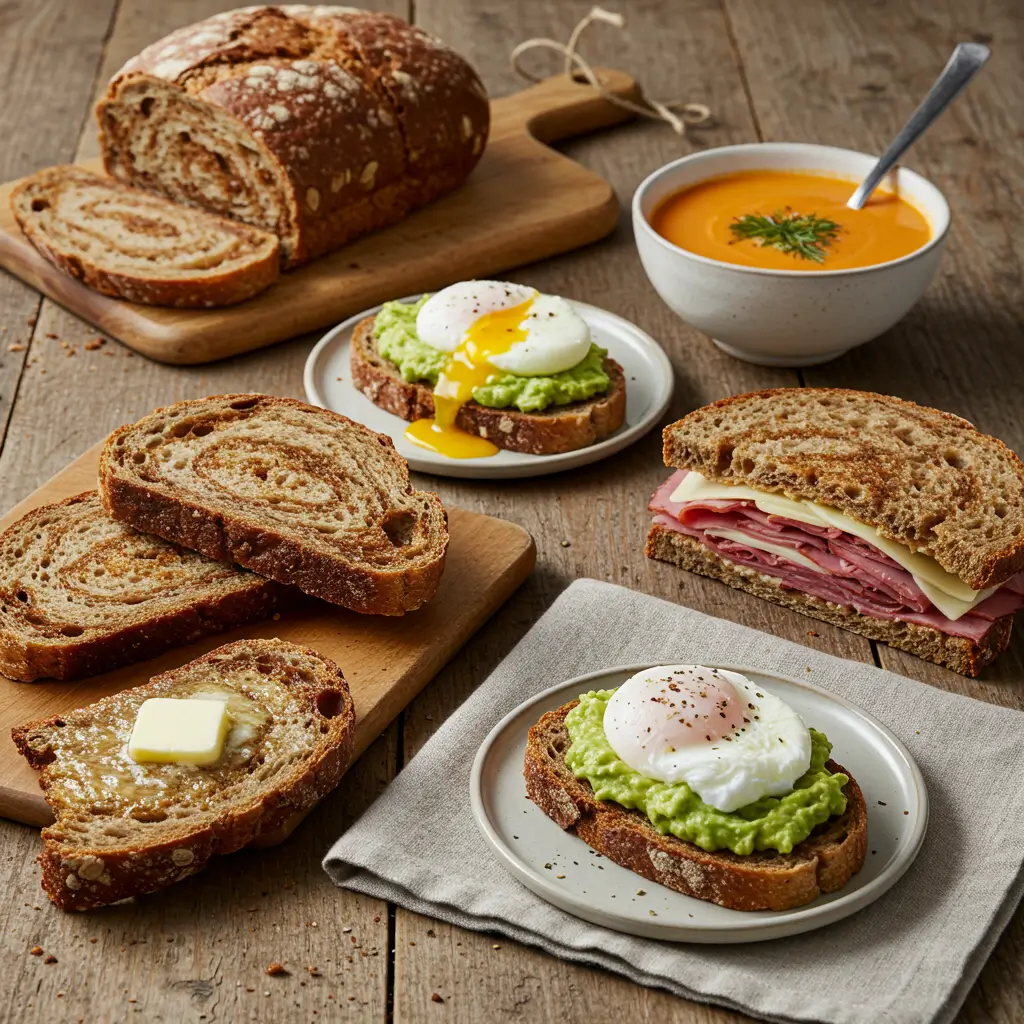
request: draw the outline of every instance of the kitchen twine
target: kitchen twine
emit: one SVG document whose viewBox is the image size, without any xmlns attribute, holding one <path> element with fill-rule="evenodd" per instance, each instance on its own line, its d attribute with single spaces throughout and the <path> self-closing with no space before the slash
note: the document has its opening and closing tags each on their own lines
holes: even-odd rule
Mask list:
<svg viewBox="0 0 1024 1024">
<path fill-rule="evenodd" d="M 546 37 L 528 39 L 517 45 L 510 54 L 511 66 L 523 79 L 538 83 L 542 78 L 527 71 L 521 64 L 522 54 L 534 49 L 551 49 L 565 57 L 565 74 L 575 78 L 581 76 L 609 103 L 639 115 L 666 122 L 679 136 L 685 136 L 687 128 L 705 125 L 711 121 L 711 112 L 707 105 L 677 101 L 662 102 L 644 97 L 644 106 L 613 94 L 603 85 L 592 68 L 577 50 L 580 39 L 586 29 L 594 22 L 602 22 L 623 30 L 626 20 L 621 14 L 595 6 L 576 26 L 565 44 Z"/>
</svg>

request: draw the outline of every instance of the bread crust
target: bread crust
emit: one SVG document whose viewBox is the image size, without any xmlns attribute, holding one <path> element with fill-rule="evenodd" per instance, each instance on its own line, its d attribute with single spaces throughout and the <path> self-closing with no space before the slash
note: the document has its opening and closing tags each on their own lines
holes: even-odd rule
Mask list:
<svg viewBox="0 0 1024 1024">
<path fill-rule="evenodd" d="M 493 409 L 471 401 L 462 406 L 456 418 L 456 425 L 467 432 L 484 437 L 502 449 L 534 455 L 547 455 L 579 450 L 604 440 L 620 428 L 625 419 L 626 397 L 625 377 L 618 363 L 606 357 L 603 368 L 610 378 L 609 390 L 603 395 L 536 413 L 525 413 L 515 409 Z M 407 421 L 434 417 L 433 390 L 425 382 L 404 382 L 393 364 L 380 355 L 373 332 L 374 316 L 360 322 L 354 331 L 350 352 L 350 367 L 353 385 L 380 408 Z"/>
<path fill-rule="evenodd" d="M 825 504 L 877 528 L 882 536 L 928 555 L 976 591 L 1000 584 L 1024 568 L 1024 464 L 1003 442 L 981 433 L 963 418 L 888 396 L 845 389 L 800 388 L 764 390 L 727 398 L 700 408 L 663 430 L 665 465 L 699 472 L 706 477 Z"/>
<path fill-rule="evenodd" d="M 641 812 L 596 799 L 590 784 L 573 775 L 563 760 L 570 743 L 564 717 L 579 703 L 574 700 L 544 715 L 530 730 L 523 769 L 528 797 L 562 828 L 576 833 L 592 849 L 648 879 L 685 894 L 735 910 L 787 910 L 804 905 L 821 894 L 842 889 L 863 864 L 867 847 L 867 813 L 863 794 L 852 776 L 843 791 L 847 799 L 846 811 L 824 823 L 788 855 L 767 850 L 742 857 L 727 850 L 708 853 L 696 845 L 658 832 Z M 850 773 L 834 761 L 827 762 L 830 772 Z"/>
<path fill-rule="evenodd" d="M 412 490 L 405 461 L 395 450 L 392 441 L 338 414 L 294 400 L 261 395 L 242 394 L 217 396 L 170 405 L 113 432 L 102 448 L 99 471 L 100 493 L 108 514 L 144 532 L 167 538 L 218 561 L 232 561 L 270 579 L 296 587 L 310 595 L 364 614 L 400 615 L 420 607 L 434 595 L 442 573 L 448 544 L 447 515 L 436 494 Z M 223 505 L 219 507 L 159 476 L 159 469 L 147 480 L 132 471 L 135 457 L 143 457 L 155 433 L 181 427 L 187 436 L 198 424 L 206 435 L 223 418 L 259 416 L 262 411 L 293 409 L 333 430 L 356 431 L 380 445 L 377 456 L 390 462 L 401 483 L 393 498 L 414 504 L 433 545 L 430 556 L 389 571 L 363 560 L 361 552 L 313 546 L 309 532 L 285 531 L 250 513 Z"/>
<path fill-rule="evenodd" d="M 116 602 L 109 607 L 107 622 L 102 629 L 85 629 L 77 621 L 71 635 L 62 635 L 69 622 L 34 619 L 31 631 L 9 610 L 0 615 L 0 674 L 26 683 L 45 678 L 71 680 L 106 672 L 220 632 L 269 617 L 276 609 L 289 607 L 303 598 L 297 590 L 240 570 L 229 586 L 219 583 L 206 591 L 190 595 L 176 606 L 126 624 L 119 622 Z M 89 491 L 31 511 L 0 535 L 0 553 L 15 544 L 22 535 L 38 532 L 44 537 L 60 532 L 53 524 L 39 521 L 63 518 L 64 513 L 82 513 L 78 523 L 88 522 L 91 515 L 101 515 L 97 491 Z M 0 602 L 15 609 L 19 607 L 18 590 L 31 602 L 31 591 L 46 584 L 16 577 L 0 583 Z M 167 545 L 168 556 L 179 550 L 175 545 Z"/>
<path fill-rule="evenodd" d="M 278 279 L 280 272 L 279 243 L 274 235 L 215 214 L 178 205 L 74 166 L 59 166 L 41 170 L 19 182 L 10 194 L 10 209 L 27 239 L 43 257 L 68 276 L 100 293 L 139 304 L 183 308 L 222 307 L 240 303 L 264 291 Z M 143 202 L 147 219 L 156 211 L 162 212 L 161 229 L 168 229 L 182 222 L 193 226 L 197 232 L 214 231 L 227 236 L 235 236 L 255 250 L 247 263 L 225 270 L 207 268 L 179 278 L 160 274 L 157 262 L 152 273 L 129 273 L 96 264 L 82 254 L 60 246 L 34 211 L 34 204 L 51 202 L 58 188 L 92 189 L 126 204 Z M 116 240 L 110 237 L 109 244 L 116 253 Z"/>
<path fill-rule="evenodd" d="M 449 48 L 420 29 L 390 15 L 347 8 L 290 5 L 253 7 L 225 12 L 173 32 L 132 58 L 115 76 L 96 111 L 105 166 L 110 174 L 187 202 L 228 213 L 280 234 L 285 268 L 294 267 L 361 234 L 393 222 L 462 183 L 481 157 L 489 130 L 488 96 L 474 70 Z M 196 132 L 171 130 L 158 139 L 154 123 L 165 117 Z M 275 190 L 273 210 L 260 190 Z M 244 214 L 239 200 L 243 192 L 250 201 Z"/>
<path fill-rule="evenodd" d="M 337 785 L 349 763 L 356 715 L 347 683 L 337 665 L 315 651 L 278 640 L 241 640 L 217 649 L 179 669 L 169 671 L 133 691 L 143 698 L 157 685 L 173 683 L 175 677 L 214 660 L 223 659 L 244 648 L 265 652 L 271 658 L 284 650 L 297 651 L 317 660 L 320 667 L 312 684 L 297 690 L 296 705 L 322 723 L 319 743 L 311 756 L 293 764 L 286 778 L 215 817 L 198 812 L 168 828 L 160 827 L 160 840 L 142 845 L 93 845 L 77 840 L 78 833 L 64 831 L 64 809 L 55 806 L 56 824 L 42 831 L 43 851 L 40 855 L 43 890 L 64 911 L 84 911 L 157 890 L 201 871 L 214 856 L 234 852 L 244 846 L 284 830 L 293 819 L 300 818 Z M 40 785 L 46 795 L 52 783 L 50 766 L 60 757 L 51 748 L 39 746 L 38 737 L 48 730 L 61 730 L 78 717 L 102 715 L 102 706 L 118 695 L 81 710 L 30 723 L 12 730 L 13 742 L 34 768 L 40 769 Z M 316 694 L 325 690 L 340 694 L 338 712 L 327 719 L 320 714 Z"/>
<path fill-rule="evenodd" d="M 1004 651 L 1009 643 L 1013 621 L 1012 615 L 995 620 L 979 644 L 966 637 L 951 636 L 924 625 L 879 619 L 798 591 L 781 587 L 778 583 L 753 569 L 735 565 L 704 546 L 697 539 L 655 523 L 649 531 L 645 552 L 647 556 L 720 581 L 732 587 L 819 620 L 838 626 L 901 650 L 969 677 L 975 677 Z"/>
</svg>

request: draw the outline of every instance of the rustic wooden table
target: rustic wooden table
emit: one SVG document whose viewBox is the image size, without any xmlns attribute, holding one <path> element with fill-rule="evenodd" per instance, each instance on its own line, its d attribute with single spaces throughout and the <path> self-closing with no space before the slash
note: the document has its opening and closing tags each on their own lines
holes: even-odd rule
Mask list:
<svg viewBox="0 0 1024 1024">
<path fill-rule="evenodd" d="M 621 229 L 601 244 L 514 275 L 547 291 L 596 302 L 638 323 L 666 346 L 678 374 L 673 416 L 729 394 L 770 386 L 835 385 L 882 391 L 952 410 L 1024 451 L 1024 352 L 1021 348 L 1024 60 L 1019 44 L 1024 8 L 1015 0 L 647 0 L 617 4 L 629 17 L 628 35 L 597 28 L 585 48 L 592 60 L 631 70 L 657 98 L 678 95 L 710 105 L 716 124 L 683 142 L 662 125 L 638 123 L 573 143 L 567 151 L 611 180 L 624 206 Z M 572 579 L 586 575 L 643 590 L 853 659 L 865 660 L 980 699 L 1024 709 L 1021 639 L 982 681 L 971 681 L 642 557 L 647 497 L 663 476 L 657 432 L 623 454 L 587 469 L 537 481 L 484 484 L 427 479 L 446 501 L 518 521 L 536 536 L 540 557 L 533 578 L 365 754 L 341 786 L 280 849 L 236 855 L 190 881 L 141 902 L 83 916 L 64 916 L 49 906 L 39 888 L 36 831 L 0 822 L 0 929 L 4 937 L 2 1019 L 14 1021 L 239 1021 L 386 1020 L 741 1021 L 741 1015 L 682 1001 L 485 934 L 467 932 L 334 888 L 319 867 L 324 852 Z M 764 140 L 805 140 L 879 152 L 927 88 L 956 41 L 991 42 L 996 56 L 974 86 L 918 145 L 910 162 L 944 190 L 955 213 L 943 269 L 923 302 L 892 333 L 834 363 L 803 372 L 761 369 L 727 358 L 665 310 L 647 283 L 633 248 L 624 205 L 638 182 L 655 166 L 700 147 Z M 0 506 L 7 509 L 112 428 L 169 401 L 235 389 L 299 396 L 309 337 L 207 368 L 172 368 L 151 363 L 112 343 L 90 347 L 97 333 L 9 276 L 0 277 Z M 47 165 L 96 154 L 91 100 L 122 61 L 170 29 L 236 4 L 214 0 L 8 0 L 0 9 L 0 172 L 5 180 Z M 506 57 L 513 42 L 536 35 L 565 39 L 590 0 L 382 0 L 380 5 L 434 30 L 472 60 L 495 95 L 519 88 Z M 982 973 L 958 1020 L 1012 1024 L 1024 1018 L 1024 914 L 1017 913 Z M 273 960 L 287 964 L 290 976 L 264 975 Z M 58 962 L 28 955 L 38 943 Z"/>
</svg>

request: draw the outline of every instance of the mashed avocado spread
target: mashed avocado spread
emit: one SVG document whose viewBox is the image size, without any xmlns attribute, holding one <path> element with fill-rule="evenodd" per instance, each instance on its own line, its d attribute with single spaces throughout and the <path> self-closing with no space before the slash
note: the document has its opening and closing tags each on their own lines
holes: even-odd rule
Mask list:
<svg viewBox="0 0 1024 1024">
<path fill-rule="evenodd" d="M 685 783 L 663 783 L 640 775 L 618 758 L 607 739 L 603 724 L 605 708 L 615 690 L 600 690 L 581 695 L 579 704 L 566 717 L 566 726 L 572 743 L 566 754 L 566 762 L 576 777 L 589 781 L 598 799 L 612 801 L 645 814 L 658 831 L 691 842 L 707 851 L 726 849 L 741 855 L 768 849 L 786 853 L 809 836 L 814 828 L 847 808 L 842 788 L 849 780 L 846 775 L 830 773 L 825 766 L 832 748 L 825 735 L 810 728 L 812 750 L 809 770 L 796 782 L 793 791 L 780 797 L 765 797 L 729 814 L 706 805 Z"/>
<path fill-rule="evenodd" d="M 529 377 L 506 373 L 495 375 L 484 386 L 476 388 L 472 396 L 478 404 L 493 408 L 514 407 L 525 413 L 539 412 L 552 405 L 556 406 L 584 400 L 607 391 L 610 381 L 603 369 L 603 361 L 607 351 L 592 343 L 589 352 L 580 363 L 568 370 L 548 376 Z M 428 296 L 413 304 L 406 304 L 396 301 L 386 303 L 375 318 L 374 329 L 380 354 L 394 364 L 405 382 L 425 381 L 434 387 L 448 359 L 448 354 L 432 348 L 419 340 L 416 331 L 416 315 Z"/>
</svg>

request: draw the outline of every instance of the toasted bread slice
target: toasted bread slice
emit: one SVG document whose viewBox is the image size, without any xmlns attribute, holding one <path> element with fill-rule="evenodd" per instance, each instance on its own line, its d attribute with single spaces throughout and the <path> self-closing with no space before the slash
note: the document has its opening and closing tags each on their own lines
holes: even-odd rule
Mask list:
<svg viewBox="0 0 1024 1024">
<path fill-rule="evenodd" d="M 1024 568 L 1024 464 L 1005 444 L 976 430 L 969 422 L 953 415 L 887 396 L 850 390 L 802 388 L 760 391 L 728 398 L 696 410 L 664 430 L 664 459 L 668 466 L 697 471 L 704 476 L 827 505 L 877 528 L 883 536 L 929 555 L 976 591 L 1000 584 Z"/>
<path fill-rule="evenodd" d="M 339 667 L 315 651 L 279 640 L 243 640 L 223 646 L 188 664 L 84 708 L 11 730 L 14 742 L 33 767 L 41 769 L 40 782 L 57 822 L 43 831 L 42 884 L 50 899 L 63 910 L 86 910 L 159 889 L 201 871 L 214 855 L 229 853 L 277 831 L 335 787 L 347 766 L 355 721 L 353 702 Z M 171 763 L 135 763 L 125 752 L 140 705 L 150 697 L 183 698 L 198 694 L 225 697 L 232 722 L 220 760 L 209 767 Z"/>
<path fill-rule="evenodd" d="M 979 643 L 965 637 L 953 636 L 923 625 L 876 618 L 781 585 L 773 579 L 751 568 L 736 565 L 707 548 L 697 539 L 655 523 L 650 529 L 646 546 L 647 556 L 720 581 L 761 598 L 897 648 L 966 676 L 977 677 L 983 668 L 997 658 L 1008 647 L 1014 616 L 1010 615 L 995 620 Z"/>
<path fill-rule="evenodd" d="M 524 764 L 527 795 L 563 829 L 572 830 L 595 851 L 651 880 L 690 896 L 736 910 L 786 910 L 806 904 L 821 894 L 842 889 L 864 863 L 867 843 L 867 815 L 864 797 L 852 776 L 843 790 L 848 802 L 845 812 L 826 821 L 788 855 L 768 850 L 741 856 L 726 850 L 709 853 L 694 844 L 658 832 L 643 813 L 597 799 L 587 780 L 577 779 L 565 763 L 565 754 L 571 743 L 564 718 L 579 702 L 575 700 L 545 715 L 530 729 Z M 850 775 L 841 765 L 829 760 L 828 769 Z"/>
<path fill-rule="evenodd" d="M 493 409 L 471 401 L 462 406 L 456 418 L 456 425 L 467 432 L 481 436 L 503 449 L 533 455 L 557 454 L 582 449 L 606 439 L 621 427 L 625 417 L 626 389 L 622 368 L 613 359 L 605 358 L 603 367 L 610 379 L 609 390 L 603 395 L 562 406 L 553 406 L 541 413 L 525 413 L 515 409 Z M 384 411 L 409 421 L 434 417 L 433 390 L 424 382 L 407 383 L 399 374 L 396 367 L 379 353 L 373 331 L 374 317 L 369 317 L 360 322 L 353 333 L 350 358 L 353 385 Z"/>
<path fill-rule="evenodd" d="M 32 511 L 0 535 L 0 673 L 25 682 L 46 677 L 67 680 L 95 674 L 156 655 L 162 651 L 265 617 L 301 597 L 298 592 L 234 566 L 216 562 L 161 539 L 143 534 L 108 517 L 95 490 Z"/>
<path fill-rule="evenodd" d="M 397 453 L 391 440 L 345 417 L 295 400 L 251 394 L 218 396 L 182 402 L 159 410 L 114 432 L 103 447 L 100 463 L 100 492 L 108 514 L 143 531 L 172 540 L 219 561 L 233 561 L 271 579 L 297 586 L 306 593 L 366 614 L 400 615 L 421 606 L 433 596 L 442 572 L 448 540 L 447 516 L 437 495 L 411 488 L 407 463 Z"/>
<path fill-rule="evenodd" d="M 43 257 L 66 274 L 104 294 L 142 304 L 204 308 L 229 305 L 246 300 L 269 287 L 280 276 L 279 241 L 272 233 L 133 188 L 74 165 L 43 169 L 20 182 L 10 194 L 11 209 L 26 237 Z"/>
</svg>

